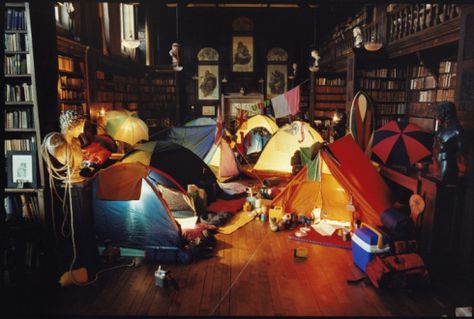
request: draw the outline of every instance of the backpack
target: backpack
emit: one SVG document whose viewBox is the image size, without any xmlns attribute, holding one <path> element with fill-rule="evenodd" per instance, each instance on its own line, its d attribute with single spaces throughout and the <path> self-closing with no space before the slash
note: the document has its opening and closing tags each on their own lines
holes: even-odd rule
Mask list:
<svg viewBox="0 0 474 319">
<path fill-rule="evenodd" d="M 372 283 L 377 288 L 403 288 L 427 285 L 430 280 L 428 271 L 420 255 L 413 253 L 404 253 L 406 254 L 384 255 L 375 255 L 373 259 L 367 264 L 366 271 L 368 277 Z"/>
</svg>

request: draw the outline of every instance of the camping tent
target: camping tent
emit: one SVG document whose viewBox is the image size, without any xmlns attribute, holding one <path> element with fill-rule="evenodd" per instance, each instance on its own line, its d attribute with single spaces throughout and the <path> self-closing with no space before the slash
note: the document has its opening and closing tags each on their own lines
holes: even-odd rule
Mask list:
<svg viewBox="0 0 474 319">
<path fill-rule="evenodd" d="M 226 134 L 222 129 L 222 135 L 217 138 L 217 142 L 215 137 L 218 130 L 218 125 L 205 125 L 202 126 L 173 127 L 169 129 L 164 139 L 186 147 L 200 157 L 213 171 L 220 180 L 225 180 L 239 174 L 238 163 L 231 148 L 223 136 Z"/>
<path fill-rule="evenodd" d="M 218 187 L 215 176 L 211 169 L 195 154 L 188 149 L 175 143 L 167 141 L 154 141 L 137 145 L 133 150 L 122 158 L 122 162 L 127 163 L 139 162 L 144 164 L 149 165 L 162 171 L 173 177 L 183 188 L 190 184 L 195 184 L 206 190 L 209 201 L 214 201 Z"/>
<path fill-rule="evenodd" d="M 266 145 L 254 167 L 250 173 L 256 175 L 263 176 L 275 176 L 290 177 L 292 172 L 291 159 L 295 152 L 302 147 L 309 147 L 316 142 L 322 142 L 323 140 L 321 136 L 307 123 L 298 121 L 295 121 L 290 124 L 287 124 L 279 129 Z"/>
<path fill-rule="evenodd" d="M 244 122 L 239 128 L 236 133 L 236 140 L 238 144 L 242 143 L 250 132 L 252 132 L 259 128 L 267 131 L 270 136 L 274 135 L 277 132 L 278 128 L 277 124 L 269 117 L 264 115 L 255 115 Z M 267 141 L 263 139 L 263 137 L 256 134 L 252 136 L 251 145 L 247 149 L 247 154 L 256 153 L 262 151 Z"/>
<path fill-rule="evenodd" d="M 206 117 L 198 117 L 200 118 L 196 118 L 185 123 L 184 126 L 201 126 L 212 125 L 216 125 L 216 120 L 212 118 Z"/>
<path fill-rule="evenodd" d="M 180 219 L 174 216 L 193 217 L 195 213 L 192 203 L 182 187 L 168 175 L 158 170 L 139 163 L 118 163 L 100 171 L 95 178 L 92 185 L 92 203 L 96 235 L 99 246 L 105 244 L 109 240 L 116 246 L 124 248 L 141 249 L 154 248 L 178 250 L 182 243 L 181 232 L 177 223 Z"/>
<path fill-rule="evenodd" d="M 332 143 L 320 150 L 321 160 L 320 165 L 325 164 L 327 169 L 322 168 L 321 181 L 311 181 L 307 179 L 307 167 L 300 171 L 277 197 L 272 201 L 272 205 L 284 206 L 284 211 L 309 215 L 314 208 L 321 208 L 321 217 L 333 220 L 344 221 L 352 221 L 352 214 L 347 208 L 347 204 L 353 203 L 362 220 L 373 225 L 378 224 L 380 213 L 392 205 L 389 189 L 370 161 L 355 142 L 350 134 Z"/>
</svg>

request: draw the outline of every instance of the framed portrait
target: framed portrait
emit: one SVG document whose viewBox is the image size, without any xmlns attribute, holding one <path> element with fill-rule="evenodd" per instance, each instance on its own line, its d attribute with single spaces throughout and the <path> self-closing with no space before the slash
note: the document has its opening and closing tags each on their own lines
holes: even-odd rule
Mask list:
<svg viewBox="0 0 474 319">
<path fill-rule="evenodd" d="M 7 187 L 14 188 L 37 188 L 36 167 L 36 156 L 34 152 L 30 151 L 7 151 Z"/>
<path fill-rule="evenodd" d="M 254 60 L 254 55 L 253 36 L 234 36 L 232 39 L 232 72 L 253 72 Z"/>
<path fill-rule="evenodd" d="M 158 127 L 158 119 L 154 118 L 149 118 L 145 120 L 146 123 L 148 127 L 153 128 Z"/>
<path fill-rule="evenodd" d="M 202 65 L 198 65 L 198 100 L 218 100 L 220 95 L 219 90 L 219 69 L 218 65 L 204 65 L 200 64 Z"/>
<path fill-rule="evenodd" d="M 288 72 L 286 64 L 268 64 L 267 67 L 266 84 L 267 82 L 266 91 L 267 98 L 272 98 L 278 95 L 282 94 L 287 91 L 287 72 Z"/>
<path fill-rule="evenodd" d="M 215 116 L 215 106 L 211 105 L 212 106 L 202 106 L 202 115 L 205 116 Z"/>
</svg>

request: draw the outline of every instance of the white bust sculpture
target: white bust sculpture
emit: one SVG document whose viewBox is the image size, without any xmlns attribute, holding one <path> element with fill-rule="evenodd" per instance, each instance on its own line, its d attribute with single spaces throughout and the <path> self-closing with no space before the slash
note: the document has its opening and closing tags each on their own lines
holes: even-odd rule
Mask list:
<svg viewBox="0 0 474 319">
<path fill-rule="evenodd" d="M 319 62 L 320 56 L 318 50 L 312 50 L 311 52 L 311 56 L 314 60 L 313 65 L 309 68 L 311 72 L 316 72 L 319 68 Z"/>
<path fill-rule="evenodd" d="M 362 46 L 363 39 L 362 36 L 362 32 L 360 28 L 361 27 L 355 27 L 353 30 L 354 43 L 354 47 L 359 48 L 363 47 Z"/>
</svg>

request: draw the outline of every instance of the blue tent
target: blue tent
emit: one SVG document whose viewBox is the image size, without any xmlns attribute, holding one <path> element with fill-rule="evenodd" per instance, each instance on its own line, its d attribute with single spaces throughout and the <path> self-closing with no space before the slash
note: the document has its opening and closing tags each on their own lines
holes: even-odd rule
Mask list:
<svg viewBox="0 0 474 319">
<path fill-rule="evenodd" d="M 180 229 L 174 216 L 191 217 L 195 215 L 193 204 L 181 186 L 168 175 L 158 170 L 139 163 L 119 163 L 100 171 L 93 182 L 92 191 L 92 202 L 96 234 L 98 245 L 103 245 L 110 240 L 114 246 L 143 250 L 148 249 L 160 249 L 179 250 L 183 242 Z"/>
<path fill-rule="evenodd" d="M 204 160 L 206 156 L 212 148 L 214 142 L 216 129 L 216 125 L 207 125 L 203 126 L 197 126 L 175 127 L 170 128 L 166 137 L 166 140 L 170 141 L 183 146 L 191 150 L 202 159 Z"/>
<path fill-rule="evenodd" d="M 199 126 L 212 125 L 216 125 L 216 120 L 212 118 L 206 117 L 198 117 L 200 118 L 196 118 L 185 123 L 184 126 Z"/>
</svg>

